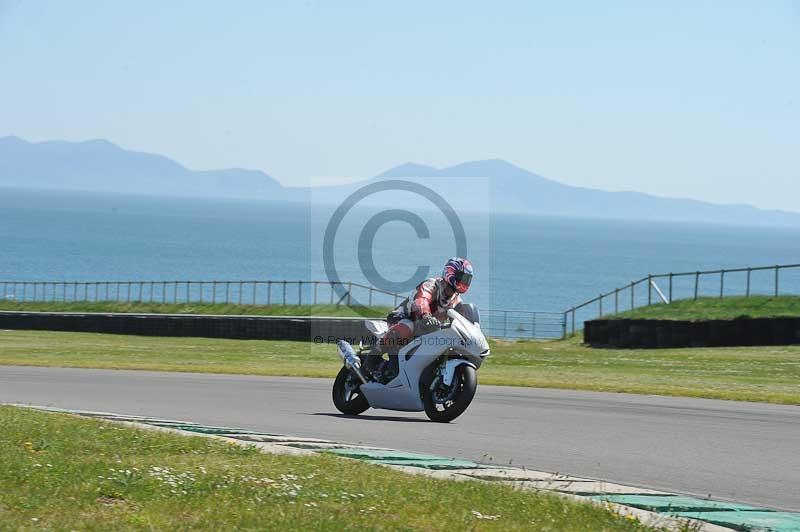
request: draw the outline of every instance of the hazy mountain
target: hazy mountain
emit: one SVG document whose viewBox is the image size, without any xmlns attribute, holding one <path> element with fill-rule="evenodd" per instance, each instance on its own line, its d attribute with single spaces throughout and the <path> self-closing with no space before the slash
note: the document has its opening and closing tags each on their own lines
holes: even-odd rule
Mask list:
<svg viewBox="0 0 800 532">
<path fill-rule="evenodd" d="M 0 138 L 0 186 L 95 191 L 160 195 L 305 201 L 339 202 L 366 182 L 314 188 L 284 187 L 274 179 L 260 171 L 240 169 L 199 171 L 191 170 L 164 156 L 125 150 L 105 140 L 78 142 L 53 141 L 33 143 L 14 137 Z M 764 210 L 746 205 L 720 205 L 688 199 L 666 198 L 635 192 L 613 192 L 567 185 L 538 175 L 502 160 L 471 161 L 442 169 L 408 162 L 386 171 L 367 182 L 407 177 L 420 178 L 444 195 L 451 204 L 496 212 L 510 213 L 517 212 L 543 214 L 653 220 L 672 220 L 748 224 L 800 225 L 800 213 Z M 487 178 L 474 185 L 475 180 L 464 178 Z"/>
<path fill-rule="evenodd" d="M 176 196 L 237 197 L 243 198 L 281 196 L 284 188 L 276 181 L 261 171 L 237 169 L 198 171 L 191 170 L 164 156 L 126 150 L 104 140 L 93 140 L 81 142 L 52 141 L 31 143 L 15 137 L 0 138 L 0 186 L 113 192 Z"/>
</svg>

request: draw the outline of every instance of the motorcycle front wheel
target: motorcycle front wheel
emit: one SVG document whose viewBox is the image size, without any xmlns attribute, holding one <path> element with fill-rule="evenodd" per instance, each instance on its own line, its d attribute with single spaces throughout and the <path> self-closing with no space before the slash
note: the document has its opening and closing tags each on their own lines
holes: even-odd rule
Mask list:
<svg viewBox="0 0 800 532">
<path fill-rule="evenodd" d="M 362 413 L 369 408 L 369 404 L 366 398 L 361 392 L 359 387 L 360 383 L 357 377 L 352 374 L 346 367 L 342 367 L 336 377 L 332 391 L 332 397 L 335 407 L 342 413 L 348 415 L 357 415 Z"/>
<path fill-rule="evenodd" d="M 423 396 L 423 402 L 426 414 L 431 421 L 446 423 L 456 418 L 466 410 L 474 397 L 477 387 L 477 375 L 474 367 L 467 365 L 460 365 L 456 370 L 452 385 L 448 387 L 441 383 L 432 390 L 429 385 L 424 387 Z"/>
</svg>

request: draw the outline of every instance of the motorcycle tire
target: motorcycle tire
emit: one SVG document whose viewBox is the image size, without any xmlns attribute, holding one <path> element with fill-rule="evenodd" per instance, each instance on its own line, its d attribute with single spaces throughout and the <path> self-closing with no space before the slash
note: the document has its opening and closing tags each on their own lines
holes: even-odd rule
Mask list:
<svg viewBox="0 0 800 532">
<path fill-rule="evenodd" d="M 426 385 L 423 391 L 423 402 L 426 414 L 431 421 L 444 423 L 448 423 L 462 414 L 470 404 L 474 397 L 477 387 L 477 374 L 474 367 L 467 365 L 460 365 L 456 370 L 453 381 L 453 385 L 458 387 L 452 399 L 444 403 L 437 402 L 434 392 L 430 390 L 430 386 Z"/>
<path fill-rule="evenodd" d="M 369 404 L 366 398 L 360 391 L 358 387 L 353 390 L 348 390 L 348 378 L 352 382 L 358 380 L 346 367 L 342 367 L 336 377 L 332 391 L 332 397 L 335 407 L 342 413 L 348 415 L 357 415 L 362 413 L 369 408 Z"/>
</svg>

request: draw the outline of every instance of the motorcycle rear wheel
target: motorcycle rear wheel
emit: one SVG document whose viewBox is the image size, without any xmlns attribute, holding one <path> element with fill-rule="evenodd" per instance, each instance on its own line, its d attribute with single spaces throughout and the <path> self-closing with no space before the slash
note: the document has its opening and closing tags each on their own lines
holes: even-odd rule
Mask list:
<svg viewBox="0 0 800 532">
<path fill-rule="evenodd" d="M 366 398 L 360 391 L 358 384 L 358 378 L 353 375 L 346 367 L 342 367 L 336 377 L 332 391 L 332 397 L 335 407 L 342 413 L 348 415 L 357 415 L 362 413 L 369 408 L 369 404 Z"/>
<path fill-rule="evenodd" d="M 429 385 L 425 386 L 423 394 L 423 402 L 426 414 L 432 422 L 448 423 L 462 414 L 470 404 L 476 392 L 477 386 L 477 374 L 474 367 L 467 365 L 460 365 L 456 370 L 451 388 L 457 387 L 449 392 L 451 396 L 448 400 L 444 401 L 437 397 L 437 393 L 441 393 L 443 385 L 439 385 L 435 390 L 431 391 Z"/>
</svg>

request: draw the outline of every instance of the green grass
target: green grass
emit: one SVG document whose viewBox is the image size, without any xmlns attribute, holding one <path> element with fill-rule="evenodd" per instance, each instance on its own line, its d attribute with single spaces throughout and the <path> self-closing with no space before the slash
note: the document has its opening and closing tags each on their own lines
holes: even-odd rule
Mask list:
<svg viewBox="0 0 800 532">
<path fill-rule="evenodd" d="M 755 296 L 751 297 L 701 298 L 696 301 L 692 300 L 677 300 L 670 304 L 656 304 L 609 316 L 610 319 L 619 318 L 686 320 L 731 319 L 742 317 L 760 318 L 765 317 L 800 317 L 800 297 L 794 296 L 769 297 L 765 296 Z"/>
<path fill-rule="evenodd" d="M 547 494 L 517 490 L 512 487 L 474 482 L 454 482 L 404 474 L 382 467 L 326 455 L 302 457 L 263 454 L 255 450 L 208 439 L 136 429 L 99 420 L 0 406 L 0 529 L 5 530 L 233 530 L 475 530 L 628 531 L 649 530 L 636 521 L 617 516 L 604 508 Z M 493 520 L 479 519 L 472 511 L 497 518 Z"/>
<path fill-rule="evenodd" d="M 198 303 L 158 303 L 136 302 L 125 303 L 107 302 L 26 302 L 0 301 L 0 310 L 11 311 L 70 312 L 95 312 L 148 313 L 240 315 L 299 316 L 333 316 L 356 317 L 385 317 L 391 309 L 387 307 L 369 307 L 363 306 L 353 307 L 330 305 L 250 305 Z"/>
<path fill-rule="evenodd" d="M 480 384 L 490 384 L 697 397 L 793 404 L 800 404 L 800 346 L 639 350 L 594 349 L 582 345 L 577 338 L 556 341 L 508 341 L 490 340 L 492 353 L 478 373 Z M 0 364 L 173 371 L 263 375 L 322 377 L 333 379 L 341 364 L 332 345 L 299 342 L 132 336 L 42 331 L 0 331 Z"/>
</svg>

